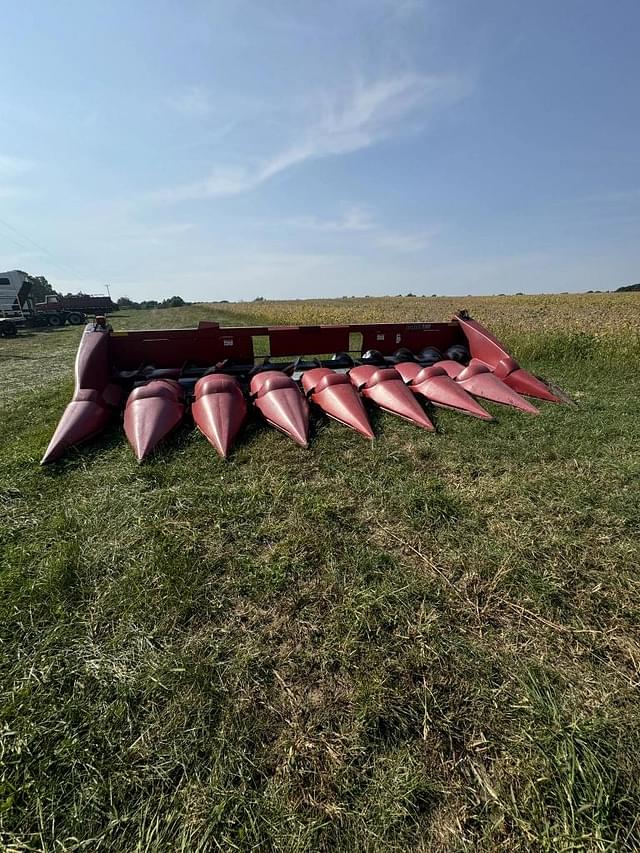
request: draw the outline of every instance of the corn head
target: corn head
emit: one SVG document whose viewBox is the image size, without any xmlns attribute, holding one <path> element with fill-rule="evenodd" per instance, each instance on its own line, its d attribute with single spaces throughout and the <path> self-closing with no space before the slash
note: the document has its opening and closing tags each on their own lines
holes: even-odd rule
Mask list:
<svg viewBox="0 0 640 853">
<path fill-rule="evenodd" d="M 60 421 L 41 462 L 53 462 L 71 448 L 96 436 L 114 419 L 123 415 L 124 431 L 140 462 L 189 415 L 220 456 L 226 457 L 247 419 L 255 414 L 305 448 L 309 443 L 311 405 L 368 439 L 374 438 L 367 407 L 378 407 L 430 432 L 435 429 L 424 402 L 488 421 L 493 418 L 480 401 L 486 400 L 536 415 L 539 411 L 526 397 L 553 402 L 561 402 L 545 383 L 522 368 L 489 331 L 462 311 L 448 323 L 402 323 L 299 326 L 224 327 L 204 320 L 194 329 L 138 331 L 113 331 L 102 317 L 85 327 L 75 361 L 75 392 Z M 256 352 L 266 345 L 267 353 Z"/>
</svg>

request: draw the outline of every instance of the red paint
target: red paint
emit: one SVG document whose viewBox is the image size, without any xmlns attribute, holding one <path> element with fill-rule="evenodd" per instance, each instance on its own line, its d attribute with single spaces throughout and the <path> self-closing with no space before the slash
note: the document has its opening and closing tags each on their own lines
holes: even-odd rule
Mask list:
<svg viewBox="0 0 640 853">
<path fill-rule="evenodd" d="M 186 363 L 203 367 L 209 367 L 227 358 L 244 363 L 252 363 L 256 355 L 253 344 L 253 337 L 269 338 L 269 353 L 274 357 L 308 355 L 318 355 L 350 350 L 351 336 L 361 336 L 360 354 L 371 348 L 379 350 L 384 355 L 391 355 L 402 345 L 416 352 L 425 346 L 432 345 L 443 351 L 455 343 L 466 343 L 457 320 L 449 323 L 420 323 L 354 324 L 335 326 L 293 326 L 221 327 L 216 323 L 203 321 L 194 329 L 127 331 L 112 333 L 110 343 L 110 356 L 113 366 L 118 370 L 128 370 L 151 364 L 158 368 L 172 368 Z"/>
<path fill-rule="evenodd" d="M 194 401 L 192 405 L 192 414 L 197 427 L 223 458 L 227 457 L 231 447 L 247 416 L 247 404 L 239 384 L 233 377 L 223 374 L 212 374 L 203 377 L 196 383 L 194 391 Z"/>
<path fill-rule="evenodd" d="M 209 378 L 195 394 L 194 413 L 198 426 L 221 454 L 227 453 L 245 414 L 238 393 L 250 383 L 254 403 L 268 421 L 306 447 L 309 433 L 308 404 L 291 378 L 278 371 L 261 372 L 250 378 L 255 363 L 255 337 L 266 338 L 271 357 L 326 356 L 334 352 L 375 349 L 388 357 L 404 346 L 417 355 L 424 347 L 435 347 L 442 352 L 455 343 L 467 346 L 472 357 L 468 367 L 446 360 L 425 369 L 408 362 L 398 370 L 361 365 L 350 372 L 349 381 L 366 397 L 385 409 L 429 430 L 434 428 L 415 397 L 422 394 L 434 403 L 488 419 L 489 415 L 469 394 L 506 404 L 533 413 L 538 411 L 519 394 L 560 402 L 543 382 L 521 368 L 495 336 L 465 314 L 448 323 L 400 323 L 291 326 L 220 327 L 216 322 L 203 321 L 194 329 L 112 332 L 93 324 L 86 327 L 76 356 L 76 388 L 41 462 L 57 460 L 67 449 L 93 437 L 104 428 L 121 407 L 127 388 L 153 373 L 153 382 L 194 378 L 211 368 L 237 373 L 243 386 L 233 391 L 227 380 Z M 185 403 L 163 392 L 149 397 L 134 391 L 130 399 L 126 422 L 139 454 L 144 455 L 159 436 L 170 429 Z M 371 428 L 345 379 L 332 372 L 301 380 L 311 400 L 327 413 L 370 438 Z M 151 421 L 151 410 L 158 423 Z"/>
<path fill-rule="evenodd" d="M 124 415 L 124 430 L 139 462 L 147 457 L 155 448 L 182 420 L 184 413 L 184 397 L 182 389 L 178 382 L 170 379 L 157 379 L 134 389 L 128 397 Z"/>
<path fill-rule="evenodd" d="M 494 375 L 486 365 L 473 358 L 466 368 L 457 362 L 449 360 L 438 362 L 438 366 L 442 367 L 450 377 L 454 378 L 465 390 L 474 395 L 496 403 L 511 406 L 531 414 L 539 414 L 538 410 L 524 398 L 507 386 L 504 382 Z"/>
<path fill-rule="evenodd" d="M 253 376 L 250 383 L 250 393 L 254 404 L 270 424 L 287 435 L 304 448 L 308 448 L 309 432 L 309 405 L 293 379 L 280 371 L 264 371 Z"/>
<path fill-rule="evenodd" d="M 435 428 L 417 401 L 412 393 L 404 383 L 400 374 L 393 368 L 379 368 L 367 365 L 362 365 L 352 369 L 349 373 L 350 382 L 359 390 L 361 394 L 387 412 L 397 415 L 410 422 L 424 429 L 433 431 Z"/>
<path fill-rule="evenodd" d="M 356 390 L 345 373 L 337 373 L 327 368 L 313 368 L 303 373 L 301 381 L 304 390 L 309 399 L 325 412 L 328 416 L 353 429 L 368 439 L 373 439 L 374 435 L 364 406 Z"/>
<path fill-rule="evenodd" d="M 70 448 L 85 442 L 103 430 L 111 419 L 113 413 L 101 404 L 92 400 L 74 401 L 68 404 L 60 420 L 52 438 L 42 459 L 40 464 L 46 464 L 57 460 Z"/>
<path fill-rule="evenodd" d="M 499 362 L 494 369 L 494 374 L 517 393 L 537 398 L 551 402 L 562 402 L 559 398 L 553 394 L 543 382 L 525 370 L 521 368 L 510 357 Z"/>
<path fill-rule="evenodd" d="M 81 339 L 75 361 L 75 390 L 72 400 L 67 406 L 42 459 L 40 464 L 46 464 L 57 460 L 70 448 L 89 440 L 105 428 L 113 416 L 122 398 L 121 386 L 110 382 L 108 357 L 110 340 L 109 334 L 104 331 L 92 331 L 93 327 L 88 326 Z"/>
<path fill-rule="evenodd" d="M 428 367 L 422 367 L 414 362 L 404 362 L 396 365 L 396 368 L 412 392 L 423 396 L 437 406 L 450 409 L 489 421 L 493 420 L 492 416 L 466 391 L 448 375 L 445 369 L 438 364 Z"/>
<path fill-rule="evenodd" d="M 495 374 L 501 380 L 517 393 L 542 399 L 552 402 L 561 402 L 560 398 L 554 395 L 543 382 L 521 368 L 495 336 L 479 323 L 471 318 L 459 317 L 458 322 L 467 339 L 472 357 L 489 367 Z"/>
</svg>

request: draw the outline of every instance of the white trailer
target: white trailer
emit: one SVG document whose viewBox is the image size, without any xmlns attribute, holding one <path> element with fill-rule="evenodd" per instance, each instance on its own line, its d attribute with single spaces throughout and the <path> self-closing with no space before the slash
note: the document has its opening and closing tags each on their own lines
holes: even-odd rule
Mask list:
<svg viewBox="0 0 640 853">
<path fill-rule="evenodd" d="M 31 285 L 28 274 L 19 270 L 14 270 L 7 272 L 0 272 L 0 336 L 11 337 L 17 334 L 18 327 L 26 322 L 25 310 Z"/>
<path fill-rule="evenodd" d="M 6 272 L 0 272 L 0 337 L 12 337 L 16 335 L 21 325 L 59 327 L 68 323 L 74 325 L 83 324 L 86 320 L 86 314 L 80 310 L 69 310 L 64 308 L 42 311 L 35 306 L 30 298 L 32 279 L 25 271 L 13 270 Z"/>
</svg>

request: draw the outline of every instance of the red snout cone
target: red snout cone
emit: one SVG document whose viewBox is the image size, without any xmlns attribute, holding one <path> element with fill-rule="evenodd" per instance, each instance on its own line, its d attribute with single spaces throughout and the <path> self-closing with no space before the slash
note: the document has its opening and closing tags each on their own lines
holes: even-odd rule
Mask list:
<svg viewBox="0 0 640 853">
<path fill-rule="evenodd" d="M 135 388 L 128 397 L 124 417 L 124 430 L 139 462 L 148 456 L 163 438 L 180 423 L 184 414 L 184 397 L 182 389 L 177 381 L 169 379 L 153 380 L 142 386 Z"/>
<path fill-rule="evenodd" d="M 224 374 L 211 374 L 201 378 L 195 385 L 192 412 L 195 424 L 220 455 L 226 458 L 237 435 L 242 427 L 247 415 L 247 403 L 238 382 L 232 377 Z"/>
<path fill-rule="evenodd" d="M 400 374 L 393 368 L 378 368 L 368 365 L 362 365 L 352 369 L 349 373 L 350 381 L 360 392 L 364 396 L 389 413 L 397 415 L 410 422 L 424 429 L 433 431 L 435 428 L 409 389 L 404 383 Z"/>
<path fill-rule="evenodd" d="M 250 391 L 254 404 L 270 424 L 287 435 L 304 448 L 308 448 L 309 430 L 309 406 L 294 380 L 286 374 L 276 370 L 269 370 L 256 374 L 250 381 Z"/>
<path fill-rule="evenodd" d="M 311 400 L 330 417 L 358 432 L 366 438 L 373 439 L 374 435 L 364 406 L 356 390 L 345 373 L 337 373 L 327 368 L 315 368 L 303 373 L 301 380 L 304 391 Z"/>
</svg>

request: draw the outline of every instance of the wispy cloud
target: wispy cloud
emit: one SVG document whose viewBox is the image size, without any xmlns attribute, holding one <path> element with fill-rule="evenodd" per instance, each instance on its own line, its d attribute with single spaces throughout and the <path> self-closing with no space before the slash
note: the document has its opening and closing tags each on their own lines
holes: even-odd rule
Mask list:
<svg viewBox="0 0 640 853">
<path fill-rule="evenodd" d="M 175 93 L 165 98 L 165 103 L 169 108 L 182 115 L 189 118 L 205 118 L 209 116 L 212 110 L 211 100 L 209 94 L 202 86 L 194 85 L 180 92 Z"/>
<path fill-rule="evenodd" d="M 290 219 L 285 221 L 286 226 L 320 232 L 328 232 L 332 233 L 368 231 L 375 227 L 372 214 L 368 208 L 361 206 L 349 206 L 335 219 L 325 220 L 310 216 Z"/>
<path fill-rule="evenodd" d="M 371 209 L 360 205 L 353 205 L 343 209 L 342 213 L 336 218 L 323 220 L 315 217 L 301 217 L 285 220 L 284 224 L 290 227 L 299 228 L 315 232 L 331 234 L 362 233 L 371 245 L 396 252 L 408 253 L 420 251 L 429 247 L 441 229 L 440 227 L 417 230 L 388 230 L 377 221 Z"/>
<path fill-rule="evenodd" d="M 345 95 L 322 96 L 315 112 L 319 116 L 297 133 L 295 141 L 270 157 L 253 165 L 215 167 L 205 178 L 178 187 L 161 190 L 152 194 L 154 198 L 169 201 L 182 201 L 235 195 L 252 190 L 274 177 L 306 162 L 366 149 L 392 136 L 408 132 L 426 120 L 434 107 L 460 99 L 469 92 L 468 80 L 457 75 L 426 75 L 407 73 L 366 83 L 359 80 Z"/>
</svg>

